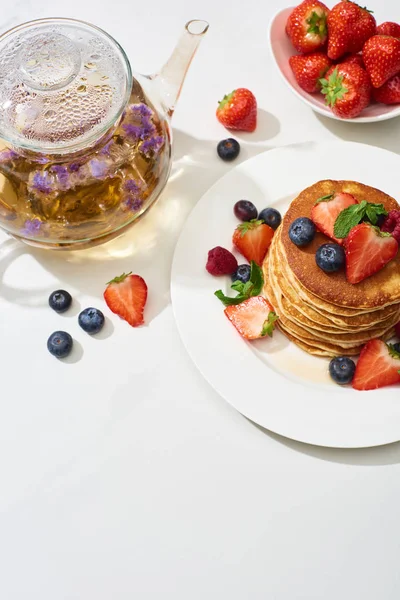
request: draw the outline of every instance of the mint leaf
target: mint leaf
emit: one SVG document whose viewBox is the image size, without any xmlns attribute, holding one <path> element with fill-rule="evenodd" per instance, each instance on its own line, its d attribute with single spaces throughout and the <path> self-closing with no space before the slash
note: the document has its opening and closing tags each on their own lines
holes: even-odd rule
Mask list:
<svg viewBox="0 0 400 600">
<path fill-rule="evenodd" d="M 261 292 L 264 282 L 263 274 L 262 270 L 256 262 L 252 261 L 251 262 L 250 280 L 244 284 L 238 280 L 232 284 L 231 288 L 238 292 L 237 297 L 231 297 L 227 296 L 220 290 L 216 291 L 215 295 L 225 306 L 236 305 L 253 296 L 258 296 Z"/>
<path fill-rule="evenodd" d="M 262 338 L 263 337 L 267 335 L 271 338 L 275 327 L 275 323 L 278 319 L 278 317 L 275 312 L 271 311 L 268 316 L 268 319 L 264 322 L 261 334 Z"/>
<path fill-rule="evenodd" d="M 361 222 L 366 213 L 367 202 L 364 200 L 359 204 L 351 205 L 339 213 L 334 225 L 334 236 L 341 239 L 347 237 L 351 229 Z"/>
<path fill-rule="evenodd" d="M 326 202 L 332 199 L 334 195 L 334 193 L 319 197 L 314 204 L 315 205 L 316 205 L 322 202 Z"/>
<path fill-rule="evenodd" d="M 378 215 L 377 215 L 375 210 L 369 205 L 366 208 L 366 216 L 371 223 L 372 225 L 376 225 L 378 220 Z"/>
</svg>

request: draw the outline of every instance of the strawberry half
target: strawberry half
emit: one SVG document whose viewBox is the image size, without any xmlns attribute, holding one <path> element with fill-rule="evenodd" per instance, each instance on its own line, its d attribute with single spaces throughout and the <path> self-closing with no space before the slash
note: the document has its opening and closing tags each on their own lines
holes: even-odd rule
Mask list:
<svg viewBox="0 0 400 600">
<path fill-rule="evenodd" d="M 398 249 L 398 242 L 390 233 L 382 232 L 376 227 L 364 222 L 352 228 L 345 242 L 346 266 L 346 276 L 349 283 L 354 284 L 358 283 L 382 269 L 388 263 L 396 256 Z"/>
<path fill-rule="evenodd" d="M 398 383 L 400 383 L 400 354 L 394 350 L 393 346 L 389 345 L 378 339 L 375 339 L 368 342 L 363 348 L 356 366 L 355 373 L 352 384 L 353 388 L 357 390 L 371 390 Z"/>
<path fill-rule="evenodd" d="M 322 52 L 318 52 L 303 56 L 304 55 L 294 55 L 289 58 L 289 63 L 297 82 L 302 89 L 310 93 L 315 93 L 321 91 L 321 86 L 320 79 L 323 77 L 330 67 L 332 63 L 330 59 Z"/>
<path fill-rule="evenodd" d="M 392 22 L 384 22 L 377 27 L 376 34 L 381 35 L 391 36 L 393 37 L 400 38 L 400 26 L 398 23 Z"/>
<path fill-rule="evenodd" d="M 311 211 L 311 219 L 320 231 L 336 242 L 341 245 L 344 243 L 344 239 L 339 239 L 334 236 L 334 224 L 339 214 L 350 205 L 357 204 L 358 202 L 354 196 L 348 193 L 343 192 L 335 193 L 335 192 L 317 200 Z"/>
<path fill-rule="evenodd" d="M 379 35 L 375 35 L 366 42 L 363 49 L 363 60 L 367 71 L 372 83 L 375 88 L 379 88 L 387 81 L 400 72 L 400 40 L 393 37 Z"/>
<path fill-rule="evenodd" d="M 239 225 L 234 232 L 232 240 L 234 245 L 245 258 L 250 262 L 254 260 L 260 267 L 262 264 L 273 237 L 274 231 L 271 227 L 267 225 L 261 220 L 252 220 Z"/>
<path fill-rule="evenodd" d="M 332 66 L 321 81 L 322 87 L 321 91 L 325 98 L 325 102 L 331 109 L 334 114 L 342 118 L 353 118 L 359 115 L 370 103 L 372 87 L 367 72 L 357 64 L 351 63 L 343 63 L 335 66 Z"/>
<path fill-rule="evenodd" d="M 148 290 L 145 282 L 142 277 L 130 273 L 126 274 L 125 273 L 120 276 L 116 277 L 108 283 L 107 287 L 104 293 L 104 298 L 110 310 L 125 320 L 133 327 L 144 324 L 144 308 L 146 303 Z"/>
<path fill-rule="evenodd" d="M 329 13 L 329 9 L 324 4 L 318 0 L 305 0 L 293 10 L 288 19 L 286 25 L 286 32 L 296 50 L 300 53 L 304 54 L 317 51 L 323 48 L 326 42 L 328 33 L 327 30 L 327 17 Z"/>
<path fill-rule="evenodd" d="M 252 132 L 256 129 L 257 121 L 257 102 L 253 93 L 249 90 L 245 88 L 238 88 L 229 94 L 224 96 L 223 100 L 219 102 L 216 115 L 221 124 L 228 129 Z"/>
<path fill-rule="evenodd" d="M 356 53 L 362 50 L 364 44 L 371 36 L 375 35 L 376 29 L 376 22 L 374 17 L 369 11 L 348 0 L 345 0 L 335 5 L 330 12 L 327 19 L 328 29 L 328 45 L 327 54 L 332 60 L 336 60 L 347 53 Z"/>
<path fill-rule="evenodd" d="M 235 327 L 240 334 L 246 339 L 251 340 L 257 339 L 267 335 L 271 338 L 275 326 L 275 322 L 278 318 L 272 307 L 266 299 L 260 296 L 254 296 L 237 305 L 228 306 L 224 311 L 225 314 Z"/>
<path fill-rule="evenodd" d="M 372 94 L 374 99 L 378 102 L 390 105 L 400 103 L 400 72 L 390 79 L 379 88 L 374 88 Z"/>
</svg>

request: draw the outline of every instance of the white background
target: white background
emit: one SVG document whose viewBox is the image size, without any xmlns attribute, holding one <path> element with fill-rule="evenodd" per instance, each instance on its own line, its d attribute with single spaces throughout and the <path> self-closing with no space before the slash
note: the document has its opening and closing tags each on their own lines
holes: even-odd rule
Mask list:
<svg viewBox="0 0 400 600">
<path fill-rule="evenodd" d="M 1 389 L 0 406 L 0 598 L 6 600 L 248 600 L 398 600 L 400 593 L 399 555 L 400 551 L 400 444 L 371 450 L 337 451 L 297 444 L 261 430 L 226 405 L 199 375 L 184 350 L 174 323 L 169 294 L 170 268 L 175 241 L 188 213 L 208 187 L 230 168 L 216 157 L 215 144 L 227 134 L 214 117 L 217 100 L 237 86 L 249 87 L 259 99 L 259 126 L 255 134 L 238 136 L 242 143 L 241 161 L 273 146 L 306 140 L 351 139 L 400 151 L 400 120 L 371 125 L 337 123 L 315 115 L 292 95 L 275 72 L 266 46 L 269 18 L 286 3 L 277 0 L 217 2 L 213 0 L 126 1 L 86 0 L 1 2 L 0 29 L 41 16 L 68 16 L 91 21 L 115 36 L 126 50 L 135 71 L 154 72 L 165 61 L 187 19 L 200 18 L 210 21 L 210 29 L 193 63 L 174 118 L 175 162 L 171 182 L 155 209 L 123 239 L 77 257 L 26 250 L 4 237 L 0 241 L 0 326 Z M 149 285 L 148 326 L 136 331 L 112 317 L 101 341 L 80 336 L 81 360 L 62 369 L 42 351 L 33 352 L 40 339 L 61 323 L 46 307 L 46 292 L 61 282 L 68 284 L 79 306 L 101 297 L 104 282 L 128 267 L 144 276 Z M 374 2 L 377 20 L 400 20 L 400 10 L 396 1 Z M 259 392 L 268 394 L 268 381 L 262 381 Z M 14 330 L 19 343 L 6 344 Z M 40 272 L 40 286 L 34 273 Z"/>
</svg>

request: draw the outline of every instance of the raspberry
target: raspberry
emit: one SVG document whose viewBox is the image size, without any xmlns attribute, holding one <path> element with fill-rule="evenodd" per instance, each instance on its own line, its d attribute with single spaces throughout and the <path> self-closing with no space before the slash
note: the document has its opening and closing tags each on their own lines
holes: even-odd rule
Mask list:
<svg viewBox="0 0 400 600">
<path fill-rule="evenodd" d="M 381 227 L 381 231 L 392 233 L 393 236 L 397 241 L 400 245 L 400 210 L 391 210 L 388 214 Z"/>
<path fill-rule="evenodd" d="M 218 276 L 219 275 L 231 274 L 237 269 L 238 265 L 237 261 L 233 254 L 224 248 L 219 246 L 214 248 L 208 252 L 208 261 L 207 259 L 206 269 L 210 274 Z"/>
</svg>

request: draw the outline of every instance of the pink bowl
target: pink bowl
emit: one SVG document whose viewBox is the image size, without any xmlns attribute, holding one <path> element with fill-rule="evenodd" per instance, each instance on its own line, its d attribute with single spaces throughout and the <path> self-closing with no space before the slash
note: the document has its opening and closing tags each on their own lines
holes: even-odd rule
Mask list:
<svg viewBox="0 0 400 600">
<path fill-rule="evenodd" d="M 295 95 L 308 105 L 315 111 L 325 116 L 336 120 L 361 123 L 376 122 L 385 120 L 400 116 L 400 105 L 387 105 L 376 103 L 369 105 L 359 116 L 352 119 L 343 119 L 334 115 L 330 109 L 325 105 L 323 96 L 320 94 L 310 94 L 301 89 L 297 83 L 289 64 L 289 58 L 296 52 L 285 32 L 285 26 L 289 15 L 294 7 L 289 7 L 277 13 L 270 23 L 269 32 L 269 43 L 271 52 L 279 72 L 282 78 Z"/>
</svg>

